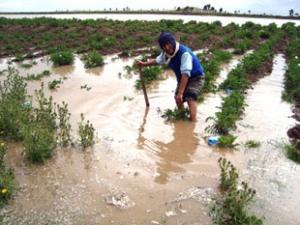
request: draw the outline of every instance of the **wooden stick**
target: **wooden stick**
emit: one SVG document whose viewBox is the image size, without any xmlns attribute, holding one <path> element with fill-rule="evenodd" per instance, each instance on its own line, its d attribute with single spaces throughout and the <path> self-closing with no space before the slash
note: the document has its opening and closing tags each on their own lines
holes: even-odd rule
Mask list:
<svg viewBox="0 0 300 225">
<path fill-rule="evenodd" d="M 142 87 L 145 101 L 146 105 L 146 107 L 149 107 L 150 103 L 149 105 L 149 101 L 148 98 L 145 84 L 144 79 L 144 75 L 142 71 L 141 67 L 139 67 L 139 73 Z"/>
</svg>

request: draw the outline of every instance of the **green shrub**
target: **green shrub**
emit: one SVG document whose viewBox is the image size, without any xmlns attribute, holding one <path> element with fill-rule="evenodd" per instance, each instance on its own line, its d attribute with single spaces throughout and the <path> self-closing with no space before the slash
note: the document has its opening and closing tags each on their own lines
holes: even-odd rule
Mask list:
<svg viewBox="0 0 300 225">
<path fill-rule="evenodd" d="M 85 115 L 81 114 L 81 122 L 79 123 L 79 127 L 80 143 L 83 148 L 86 148 L 93 145 L 94 143 L 94 132 L 95 130 L 93 126 L 89 121 L 90 120 L 85 121 L 84 116 Z"/>
<path fill-rule="evenodd" d="M 68 65 L 72 64 L 74 60 L 74 56 L 72 52 L 66 50 L 64 51 L 59 51 L 52 53 L 50 57 L 51 57 L 51 59 L 55 66 L 56 65 L 58 66 L 63 65 Z"/>
<path fill-rule="evenodd" d="M 95 51 L 91 51 L 93 52 L 90 52 L 84 55 L 82 58 L 83 59 L 85 68 L 91 68 L 103 65 L 104 63 L 103 57 Z"/>
</svg>

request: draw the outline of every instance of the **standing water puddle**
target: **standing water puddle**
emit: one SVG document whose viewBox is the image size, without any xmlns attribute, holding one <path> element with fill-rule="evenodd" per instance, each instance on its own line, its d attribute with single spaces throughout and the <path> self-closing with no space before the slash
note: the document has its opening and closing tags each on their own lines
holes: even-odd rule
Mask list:
<svg viewBox="0 0 300 225">
<path fill-rule="evenodd" d="M 123 67 L 132 64 L 133 59 L 123 60 L 119 59 L 112 61 L 113 56 L 105 59 L 107 63 L 101 68 L 86 70 L 77 56 L 74 65 L 55 68 L 44 58 L 38 60 L 38 64 L 28 70 L 20 69 L 22 75 L 50 70 L 52 76 L 42 79 L 46 83 L 52 79 L 66 78 L 56 91 L 44 90 L 53 96 L 55 102 L 66 101 L 72 114 L 71 119 L 74 136 L 79 137 L 76 133 L 81 112 L 93 123 L 97 133 L 97 142 L 93 148 L 86 151 L 78 149 L 57 149 L 56 155 L 43 166 L 28 165 L 21 156 L 22 146 L 18 144 L 10 144 L 6 159 L 10 167 L 14 168 L 17 182 L 20 188 L 12 200 L 2 211 L 5 221 L 10 224 L 129 224 L 211 224 L 207 208 L 202 203 L 210 202 L 209 193 L 217 188 L 219 172 L 217 160 L 220 156 L 225 156 L 243 172 L 243 176 L 257 189 L 259 199 L 254 210 L 258 211 L 262 208 L 263 215 L 267 217 L 266 224 L 299 224 L 296 214 L 297 195 L 296 188 L 299 183 L 299 169 L 282 154 L 281 150 L 267 142 L 263 145 L 272 146 L 274 156 L 270 157 L 271 148 L 240 151 L 223 150 L 206 146 L 204 128 L 208 125 L 204 120 L 209 116 L 213 116 L 221 102 L 220 94 L 210 95 L 198 107 L 198 123 L 183 122 L 167 123 L 161 117 L 163 110 L 176 107 L 173 98 L 176 82 L 174 76 L 167 70 L 164 75 L 165 80 L 158 82 L 148 89 L 150 108 L 146 110 L 142 93 L 134 90 L 134 83 L 138 75 L 124 75 Z M 256 95 L 249 94 L 248 107 L 238 129 L 238 135 L 242 141 L 251 139 L 260 140 L 264 133 L 270 134 L 263 141 L 285 137 L 285 130 L 292 124 L 292 120 L 286 117 L 289 113 L 289 106 L 281 102 L 271 114 L 277 116 L 276 123 L 271 123 L 261 115 L 263 110 L 270 110 L 270 105 L 257 106 L 253 103 L 264 102 L 261 95 Z M 254 86 L 253 93 L 269 92 L 263 96 L 275 98 L 271 100 L 272 105 L 281 100 L 277 88 L 282 86 L 283 67 L 285 63 L 281 56 L 277 56 L 273 74 Z M 276 204 L 279 204 L 280 195 L 285 201 L 283 208 L 277 208 L 270 203 L 270 190 L 278 194 Z M 234 59 L 222 69 L 219 83 L 225 76 L 237 63 L 238 59 Z M 28 89 L 31 94 L 41 85 L 39 81 L 29 82 Z M 281 210 L 288 206 L 294 206 L 289 216 L 282 214 L 287 212 Z M 279 177 L 284 177 L 283 186 L 275 180 Z M 196 196 L 200 196 L 203 202 L 198 203 Z M 0 66 L 0 70 L 6 66 L 5 61 Z M 264 168 L 275 168 L 266 172 Z M 80 88 L 86 85 L 90 90 Z M 274 76 L 282 78 L 272 80 Z M 275 189 L 276 184 L 281 190 Z"/>
</svg>

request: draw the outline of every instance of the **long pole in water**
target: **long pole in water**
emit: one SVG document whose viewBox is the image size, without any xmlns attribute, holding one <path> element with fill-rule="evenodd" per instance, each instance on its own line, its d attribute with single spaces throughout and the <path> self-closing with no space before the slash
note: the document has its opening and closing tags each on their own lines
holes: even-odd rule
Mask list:
<svg viewBox="0 0 300 225">
<path fill-rule="evenodd" d="M 141 67 L 139 67 L 139 72 L 142 88 L 143 92 L 146 105 L 146 107 L 149 107 L 150 103 L 149 105 L 149 101 L 148 98 L 145 84 L 144 79 L 144 75 L 142 71 Z"/>
</svg>

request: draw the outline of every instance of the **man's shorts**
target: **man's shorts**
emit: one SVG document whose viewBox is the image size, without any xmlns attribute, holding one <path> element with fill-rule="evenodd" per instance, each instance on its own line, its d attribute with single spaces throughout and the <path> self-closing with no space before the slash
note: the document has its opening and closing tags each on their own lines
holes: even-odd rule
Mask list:
<svg viewBox="0 0 300 225">
<path fill-rule="evenodd" d="M 195 77 L 190 77 L 187 84 L 186 88 L 183 95 L 183 100 L 184 102 L 192 100 L 197 101 L 198 95 L 199 95 L 204 83 L 204 76 L 197 76 Z M 175 92 L 175 98 L 178 92 L 179 84 L 181 83 L 178 83 Z"/>
</svg>

